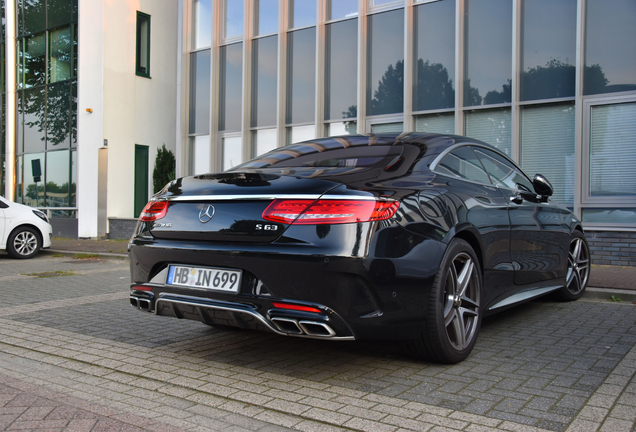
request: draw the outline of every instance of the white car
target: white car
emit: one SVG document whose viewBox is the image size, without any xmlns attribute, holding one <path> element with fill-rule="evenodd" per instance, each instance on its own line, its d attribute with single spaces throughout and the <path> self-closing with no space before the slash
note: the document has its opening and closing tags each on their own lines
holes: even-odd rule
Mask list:
<svg viewBox="0 0 636 432">
<path fill-rule="evenodd" d="M 33 257 L 43 248 L 47 248 L 51 247 L 52 228 L 46 215 L 41 211 L 22 204 L 14 203 L 0 196 L 0 249 L 5 249 L 11 257 L 19 259 L 25 259 Z"/>
</svg>

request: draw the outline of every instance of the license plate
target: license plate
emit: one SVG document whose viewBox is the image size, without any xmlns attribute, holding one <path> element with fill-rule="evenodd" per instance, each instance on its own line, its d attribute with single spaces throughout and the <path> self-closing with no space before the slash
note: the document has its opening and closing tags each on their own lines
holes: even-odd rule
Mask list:
<svg viewBox="0 0 636 432">
<path fill-rule="evenodd" d="M 234 270 L 219 268 L 204 268 L 170 265 L 166 285 L 181 286 L 194 288 L 218 290 L 227 292 L 238 293 L 242 274 L 241 270 Z"/>
</svg>

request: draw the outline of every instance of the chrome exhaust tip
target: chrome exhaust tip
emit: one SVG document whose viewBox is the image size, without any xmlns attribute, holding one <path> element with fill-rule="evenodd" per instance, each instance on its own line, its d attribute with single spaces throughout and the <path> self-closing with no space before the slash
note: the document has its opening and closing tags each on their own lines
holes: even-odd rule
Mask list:
<svg viewBox="0 0 636 432">
<path fill-rule="evenodd" d="M 296 320 L 287 318 L 274 317 L 270 319 L 277 329 L 281 332 L 289 334 L 302 335 L 303 331 L 299 326 L 298 322 Z"/>
<path fill-rule="evenodd" d="M 312 336 L 332 337 L 336 336 L 335 331 L 325 323 L 312 321 L 303 321 L 305 320 L 297 322 L 299 326 L 305 334 Z"/>
</svg>

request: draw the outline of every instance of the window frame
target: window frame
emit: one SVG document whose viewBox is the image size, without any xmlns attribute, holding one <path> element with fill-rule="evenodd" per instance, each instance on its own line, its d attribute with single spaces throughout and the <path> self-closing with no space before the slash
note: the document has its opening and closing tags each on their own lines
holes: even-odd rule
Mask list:
<svg viewBox="0 0 636 432">
<path fill-rule="evenodd" d="M 151 16 L 140 11 L 137 11 L 136 16 L 136 27 L 135 74 L 138 76 L 146 78 L 151 78 L 150 73 L 151 42 Z M 143 30 L 143 25 L 144 21 L 147 25 L 147 28 L 145 32 L 146 41 L 145 42 L 147 53 L 145 60 L 147 65 L 145 71 L 142 71 L 142 60 L 141 56 L 143 40 L 142 36 Z"/>
<path fill-rule="evenodd" d="M 636 207 L 636 196 L 621 195 L 611 196 L 591 196 L 590 183 L 591 176 L 590 169 L 591 155 L 590 157 L 591 145 L 591 122 L 592 108 L 601 106 L 616 105 L 627 103 L 636 103 L 636 96 L 632 93 L 614 93 L 609 96 L 585 98 L 582 103 L 583 111 L 583 125 L 581 149 L 581 203 L 581 216 L 584 208 L 632 208 Z M 594 222 L 593 226 L 600 226 Z M 614 223 L 607 226 L 616 226 Z"/>
</svg>

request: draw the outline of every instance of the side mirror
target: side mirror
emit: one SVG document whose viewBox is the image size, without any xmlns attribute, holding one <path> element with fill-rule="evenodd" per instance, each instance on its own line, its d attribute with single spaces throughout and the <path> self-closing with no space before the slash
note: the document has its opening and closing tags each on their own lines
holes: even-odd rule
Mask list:
<svg viewBox="0 0 636 432">
<path fill-rule="evenodd" d="M 541 195 L 548 197 L 553 195 L 553 188 L 549 181 L 541 174 L 536 174 L 532 182 L 536 192 Z"/>
</svg>

